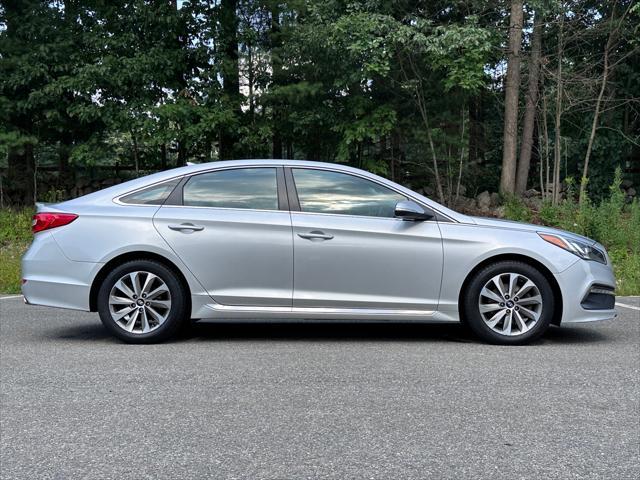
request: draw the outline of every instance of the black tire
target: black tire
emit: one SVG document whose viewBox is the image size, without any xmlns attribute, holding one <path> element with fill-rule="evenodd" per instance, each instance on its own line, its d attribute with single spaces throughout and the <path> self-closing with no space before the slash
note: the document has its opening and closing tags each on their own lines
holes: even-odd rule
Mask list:
<svg viewBox="0 0 640 480">
<path fill-rule="evenodd" d="M 548 280 L 538 269 L 526 263 L 517 261 L 502 261 L 484 267 L 471 278 L 465 287 L 466 295 L 461 299 L 462 313 L 465 322 L 472 331 L 483 340 L 489 343 L 503 345 L 520 345 L 529 343 L 539 338 L 548 328 L 553 318 L 555 302 L 554 293 Z M 509 336 L 498 333 L 491 329 L 484 320 L 480 311 L 479 300 L 482 289 L 494 276 L 505 273 L 514 273 L 523 275 L 532 281 L 539 290 L 542 303 L 540 315 L 536 323 L 528 330 L 523 333 L 513 336 Z"/>
<path fill-rule="evenodd" d="M 147 344 L 160 342 L 173 336 L 188 319 L 188 291 L 174 272 L 163 264 L 152 260 L 141 259 L 129 261 L 116 267 L 107 275 L 99 289 L 97 299 L 98 312 L 102 322 L 108 331 L 118 338 L 127 343 Z M 125 275 L 136 271 L 149 272 L 159 277 L 166 285 L 170 293 L 171 305 L 165 321 L 152 331 L 145 333 L 130 333 L 118 325 L 111 315 L 109 307 L 109 299 L 110 293 L 115 283 Z"/>
</svg>

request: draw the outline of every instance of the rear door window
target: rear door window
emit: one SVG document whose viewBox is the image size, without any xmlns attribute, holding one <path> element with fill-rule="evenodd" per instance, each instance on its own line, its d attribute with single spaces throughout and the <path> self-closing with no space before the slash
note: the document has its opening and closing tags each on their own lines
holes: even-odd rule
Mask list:
<svg viewBox="0 0 640 480">
<path fill-rule="evenodd" d="M 264 210 L 278 210 L 278 197 L 276 168 L 259 167 L 257 168 L 243 168 L 222 170 L 196 175 L 189 179 L 183 188 L 183 206 L 207 207 Z"/>
</svg>

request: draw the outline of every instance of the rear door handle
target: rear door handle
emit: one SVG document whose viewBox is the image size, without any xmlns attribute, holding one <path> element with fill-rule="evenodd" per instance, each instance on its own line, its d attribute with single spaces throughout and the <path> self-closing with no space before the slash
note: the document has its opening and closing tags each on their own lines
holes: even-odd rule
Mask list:
<svg viewBox="0 0 640 480">
<path fill-rule="evenodd" d="M 312 240 L 316 239 L 321 240 L 330 240 L 334 238 L 333 235 L 327 234 L 321 231 L 316 230 L 306 233 L 297 233 L 300 238 Z"/>
<path fill-rule="evenodd" d="M 179 231 L 200 231 L 205 230 L 203 226 L 196 225 L 189 223 L 182 223 L 184 224 L 176 225 L 169 225 L 168 228 L 172 230 Z"/>
</svg>

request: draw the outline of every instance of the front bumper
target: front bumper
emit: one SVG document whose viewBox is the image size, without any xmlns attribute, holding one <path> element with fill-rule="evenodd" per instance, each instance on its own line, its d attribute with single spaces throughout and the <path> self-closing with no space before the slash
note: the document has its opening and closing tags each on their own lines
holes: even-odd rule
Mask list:
<svg viewBox="0 0 640 480">
<path fill-rule="evenodd" d="M 599 301 L 594 302 L 594 292 L 598 295 L 608 295 L 603 293 L 606 290 L 615 291 L 615 278 L 610 263 L 606 265 L 593 261 L 579 260 L 556 276 L 562 294 L 563 302 L 562 323 L 586 322 L 612 319 L 618 316 L 614 307 L 615 298 L 603 298 L 595 297 Z"/>
</svg>

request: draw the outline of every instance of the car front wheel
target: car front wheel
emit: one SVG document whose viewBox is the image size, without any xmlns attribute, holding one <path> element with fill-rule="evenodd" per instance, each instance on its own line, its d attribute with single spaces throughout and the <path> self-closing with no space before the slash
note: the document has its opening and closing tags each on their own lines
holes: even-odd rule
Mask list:
<svg viewBox="0 0 640 480">
<path fill-rule="evenodd" d="M 464 317 L 468 325 L 481 339 L 494 344 L 516 345 L 528 343 L 540 337 L 547 329 L 553 317 L 554 311 L 554 294 L 547 278 L 537 269 L 526 263 L 515 261 L 502 261 L 485 267 L 474 275 L 467 286 L 462 303 Z"/>
<path fill-rule="evenodd" d="M 154 343 L 167 339 L 177 331 L 187 315 L 186 291 L 174 272 L 161 263 L 150 260 L 133 260 L 125 263 L 117 267 L 105 277 L 98 293 L 98 312 L 105 327 L 115 336 L 128 343 Z"/>
</svg>

